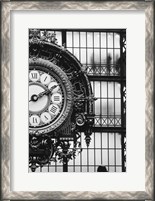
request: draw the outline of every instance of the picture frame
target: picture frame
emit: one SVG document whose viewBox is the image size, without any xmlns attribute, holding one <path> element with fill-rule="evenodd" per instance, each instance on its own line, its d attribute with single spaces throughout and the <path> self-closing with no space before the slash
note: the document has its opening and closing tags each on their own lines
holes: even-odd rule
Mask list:
<svg viewBox="0 0 155 201">
<path fill-rule="evenodd" d="M 154 155 L 153 151 L 154 133 L 154 120 L 153 116 L 154 112 L 153 90 L 154 82 L 154 54 L 153 50 L 154 38 L 154 31 L 153 27 L 154 17 L 154 5 L 153 1 L 119 1 L 115 2 L 107 1 L 50 1 L 43 2 L 35 1 L 3 1 L 1 3 L 1 12 L 2 16 L 1 25 L 1 44 L 2 48 L 1 65 L 1 93 L 2 106 L 1 113 L 2 111 L 1 126 L 1 143 L 2 147 L 1 158 L 1 200 L 63 200 L 67 199 L 70 200 L 74 199 L 81 200 L 95 200 L 99 199 L 104 200 L 153 200 L 154 196 L 154 185 L 153 181 L 154 175 Z M 11 144 L 10 139 L 11 139 L 10 132 L 10 117 L 11 113 L 10 108 L 10 75 L 10 51 L 10 14 L 12 10 L 44 10 L 45 13 L 48 10 L 110 10 L 145 10 L 145 20 L 146 24 L 145 29 L 145 61 L 146 69 L 145 80 L 146 98 L 145 121 L 145 185 L 145 191 L 104 191 L 99 192 L 87 191 L 78 191 L 74 192 L 64 191 L 42 191 L 11 191 L 10 188 L 11 181 L 10 164 L 10 148 Z"/>
</svg>

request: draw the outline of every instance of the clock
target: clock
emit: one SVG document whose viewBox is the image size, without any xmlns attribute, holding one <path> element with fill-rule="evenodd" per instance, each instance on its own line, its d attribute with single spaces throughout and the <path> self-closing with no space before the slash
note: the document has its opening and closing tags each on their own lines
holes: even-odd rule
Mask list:
<svg viewBox="0 0 155 201">
<path fill-rule="evenodd" d="M 41 134 L 46 133 L 50 133 L 55 130 L 61 127 L 70 116 L 71 114 L 73 102 L 73 93 L 72 86 L 66 74 L 62 71 L 60 67 L 49 61 L 39 58 L 32 59 L 32 57 L 29 61 L 29 130 L 30 134 L 33 133 Z"/>
</svg>

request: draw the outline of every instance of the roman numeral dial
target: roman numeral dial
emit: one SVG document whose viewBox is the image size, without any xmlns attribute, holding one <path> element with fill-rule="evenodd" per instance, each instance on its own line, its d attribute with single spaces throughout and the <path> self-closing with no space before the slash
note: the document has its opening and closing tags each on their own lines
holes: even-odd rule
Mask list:
<svg viewBox="0 0 155 201">
<path fill-rule="evenodd" d="M 38 71 L 34 70 L 29 73 L 29 78 L 32 82 L 36 82 L 40 79 L 40 75 Z"/>
<path fill-rule="evenodd" d="M 51 115 L 47 112 L 45 112 L 41 114 L 41 121 L 44 123 L 49 123 L 51 120 Z"/>
<path fill-rule="evenodd" d="M 68 78 L 66 73 L 58 66 L 49 61 L 39 58 L 33 59 L 33 58 L 29 60 L 29 98 L 28 102 L 29 106 L 29 132 L 41 134 L 47 133 L 52 134 L 51 132 L 58 128 L 65 120 L 70 115 L 72 110 L 73 96 L 72 86 Z"/>
<path fill-rule="evenodd" d="M 32 115 L 29 120 L 31 125 L 35 127 L 39 125 L 40 123 L 40 117 L 37 115 Z"/>
<path fill-rule="evenodd" d="M 62 84 L 59 80 L 50 74 L 41 70 L 41 69 L 35 70 L 37 69 L 34 69 L 29 72 L 29 78 L 30 82 L 29 87 L 29 118 L 30 126 L 36 128 L 42 127 L 51 124 L 54 122 L 61 112 L 63 108 L 63 100 L 64 94 Z"/>
<path fill-rule="evenodd" d="M 46 73 L 45 73 L 41 75 L 40 80 L 42 84 L 47 85 L 49 84 L 51 80 L 51 76 Z"/>
<path fill-rule="evenodd" d="M 60 109 L 58 105 L 54 104 L 52 104 L 50 105 L 48 110 L 51 115 L 54 116 L 58 114 Z"/>
<path fill-rule="evenodd" d="M 62 101 L 62 95 L 59 93 L 54 93 L 51 97 L 52 102 L 55 104 L 60 104 Z"/>
</svg>

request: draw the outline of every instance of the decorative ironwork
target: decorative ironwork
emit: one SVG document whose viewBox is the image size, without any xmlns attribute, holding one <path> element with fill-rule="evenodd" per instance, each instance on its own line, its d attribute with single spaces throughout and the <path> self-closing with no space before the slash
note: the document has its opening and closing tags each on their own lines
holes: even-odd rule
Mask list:
<svg viewBox="0 0 155 201">
<path fill-rule="evenodd" d="M 109 116 L 105 115 L 104 116 L 98 115 L 100 116 L 96 115 L 95 116 L 95 126 L 98 127 L 121 127 L 121 116 L 119 115 L 114 115 L 116 116 L 112 115 L 107 115 Z"/>
<path fill-rule="evenodd" d="M 52 157 L 54 153 L 55 148 L 54 141 L 49 137 L 51 136 L 45 135 L 47 134 L 40 136 L 37 132 L 34 134 L 29 135 L 29 166 L 33 172 L 37 169 L 35 168 L 41 167 L 49 162 Z"/>
<path fill-rule="evenodd" d="M 123 90 L 123 115 L 124 123 L 124 127 L 126 127 L 126 87 L 124 83 Z"/>
<path fill-rule="evenodd" d="M 36 66 L 38 69 L 38 65 L 49 69 L 49 74 L 54 70 L 62 80 L 63 85 L 64 83 L 64 77 L 68 77 L 65 79 L 65 83 L 71 83 L 73 93 L 73 97 L 67 96 L 68 99 L 74 103 L 71 110 L 71 115 L 67 117 L 62 115 L 64 121 L 58 128 L 56 124 L 51 126 L 47 129 L 45 129 L 45 133 L 53 143 L 52 138 L 55 138 L 57 142 L 52 144 L 53 146 L 52 151 L 50 146 L 45 146 L 49 153 L 55 153 L 56 158 L 63 160 L 64 167 L 66 167 L 68 160 L 72 159 L 76 154 L 76 148 L 78 143 L 77 138 L 79 131 L 85 131 L 86 138 L 85 139 L 88 147 L 91 139 L 92 127 L 94 123 L 93 104 L 95 99 L 92 93 L 91 86 L 87 77 L 87 76 L 83 70 L 80 62 L 68 51 L 63 47 L 61 47 L 55 44 L 56 42 L 55 35 L 51 34 L 53 32 L 43 31 L 39 32 L 39 31 L 35 29 L 30 31 L 30 45 L 29 49 L 30 65 Z M 37 164 L 41 166 L 53 159 L 51 155 L 44 154 L 44 151 L 40 152 L 39 146 L 36 147 L 36 149 L 32 148 L 31 137 L 30 140 L 30 146 L 31 150 L 30 157 L 30 166 L 33 171 L 37 168 Z M 73 135 L 74 141 L 74 146 L 72 150 L 70 150 L 70 144 L 68 140 L 61 140 L 60 142 L 60 137 L 72 137 Z M 43 131 L 39 137 L 35 137 L 37 141 L 42 139 L 44 133 Z M 58 72 L 59 68 L 60 68 L 65 76 L 63 76 Z M 65 84 L 65 88 L 67 86 L 70 84 Z M 34 134 L 34 132 L 30 132 L 30 134 Z M 66 171 L 66 168 L 63 170 Z M 38 154 L 38 158 L 36 157 Z"/>
<path fill-rule="evenodd" d="M 81 152 L 80 142 L 78 142 L 74 143 L 74 146 L 71 150 L 70 147 L 70 143 L 69 139 L 66 138 L 66 139 L 59 138 L 62 140 L 60 141 L 59 142 L 59 143 L 55 151 L 55 158 L 56 156 L 55 160 L 60 160 L 58 161 L 63 163 L 64 162 L 64 158 L 67 163 L 70 160 L 74 160 L 72 159 L 76 157 L 76 153 L 77 154 Z"/>
<path fill-rule="evenodd" d="M 103 64 L 99 65 L 101 64 L 95 64 L 95 68 L 94 65 L 90 64 L 88 64 L 88 65 L 84 67 L 86 72 L 87 72 L 88 75 L 93 76 L 91 75 L 96 76 L 94 75 L 101 76 L 119 76 L 120 74 L 120 67 L 119 60 L 114 64 L 112 64 L 109 60 L 109 64 L 107 66 L 107 63 Z"/>
<path fill-rule="evenodd" d="M 51 31 L 46 31 L 48 30 L 41 31 L 37 29 L 30 29 L 29 32 L 29 42 L 35 44 L 43 42 L 43 41 L 46 42 L 57 44 L 57 41 L 56 34 Z"/>
</svg>

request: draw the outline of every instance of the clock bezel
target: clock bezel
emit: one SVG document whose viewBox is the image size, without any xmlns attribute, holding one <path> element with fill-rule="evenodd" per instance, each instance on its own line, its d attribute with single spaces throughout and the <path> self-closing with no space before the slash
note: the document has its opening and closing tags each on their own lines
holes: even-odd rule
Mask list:
<svg viewBox="0 0 155 201">
<path fill-rule="evenodd" d="M 48 73 L 58 80 L 60 82 L 63 89 L 64 97 L 64 104 L 61 112 L 59 116 L 52 122 L 45 126 L 39 127 L 30 127 L 29 125 L 29 134 L 36 133 L 39 135 L 45 133 L 49 133 L 59 128 L 63 125 L 70 115 L 72 110 L 73 100 L 73 95 L 72 86 L 66 74 L 62 71 L 60 67 L 56 65 L 49 61 L 39 58 L 31 58 L 33 59 L 29 59 L 29 69 L 39 69 L 44 72 L 47 73 Z"/>
</svg>

